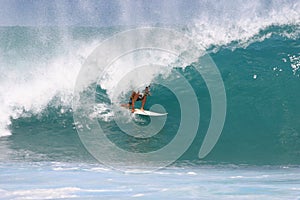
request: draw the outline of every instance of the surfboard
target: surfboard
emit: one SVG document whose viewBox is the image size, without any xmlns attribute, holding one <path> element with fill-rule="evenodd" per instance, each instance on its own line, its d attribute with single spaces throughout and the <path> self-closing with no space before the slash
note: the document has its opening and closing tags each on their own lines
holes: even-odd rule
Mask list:
<svg viewBox="0 0 300 200">
<path fill-rule="evenodd" d="M 158 113 L 146 110 L 143 110 L 143 111 L 139 109 L 135 109 L 134 114 L 136 114 L 148 116 L 164 116 L 168 114 L 169 113 Z"/>
</svg>

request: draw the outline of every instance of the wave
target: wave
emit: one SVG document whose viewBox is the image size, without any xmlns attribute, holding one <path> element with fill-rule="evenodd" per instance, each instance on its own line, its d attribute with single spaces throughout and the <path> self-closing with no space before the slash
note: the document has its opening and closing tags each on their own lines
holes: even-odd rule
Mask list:
<svg viewBox="0 0 300 200">
<path fill-rule="evenodd" d="M 78 34 L 77 38 L 71 38 L 68 42 L 57 42 L 59 32 L 55 29 L 51 28 L 1 27 L 1 33 L 0 50 L 1 54 L 0 63 L 1 72 L 0 87 L 1 100 L 0 133 L 1 136 L 11 135 L 8 129 L 11 119 L 15 119 L 26 116 L 30 113 L 35 114 L 41 113 L 49 104 L 54 98 L 57 100 L 56 104 L 71 107 L 73 95 L 73 90 L 76 78 L 82 65 L 87 57 L 107 35 L 107 31 L 96 28 L 70 28 L 69 32 L 73 32 L 73 35 Z M 249 45 L 256 42 L 265 40 L 271 37 L 280 37 L 293 39 L 298 38 L 300 29 L 298 24 L 293 25 L 273 26 L 262 30 L 257 34 L 253 33 L 247 40 Z M 221 48 L 237 48 L 245 45 L 245 40 L 241 40 L 240 37 L 232 37 L 229 39 L 228 33 L 224 32 L 224 36 L 228 37 L 227 39 L 218 40 L 222 37 L 211 38 L 211 34 L 206 34 L 196 28 L 197 32 L 193 31 L 187 33 L 194 35 L 195 41 L 199 39 L 206 42 L 205 46 L 214 52 Z M 159 74 L 167 74 L 167 71 L 159 72 L 148 68 L 148 81 L 144 77 L 136 81 L 135 85 L 128 85 L 124 86 L 123 91 L 129 91 L 134 88 L 141 88 L 145 83 L 149 84 L 153 78 Z M 113 91 L 111 78 L 112 74 L 107 74 L 111 77 L 101 81 L 101 86 L 109 92 Z M 297 55 L 290 55 L 290 57 L 284 58 L 292 61 L 291 65 L 295 74 L 299 67 L 299 62 L 297 62 Z M 26 35 L 26 37 L 19 42 L 19 35 Z M 111 34 L 120 30 L 118 29 L 113 29 Z M 130 63 L 120 63 L 125 65 L 130 66 Z M 93 35 L 84 39 L 87 34 Z M 112 73 L 115 73 L 115 69 L 111 69 Z M 216 33 L 220 31 L 216 30 L 212 31 Z M 44 36 L 46 32 L 49 36 Z M 120 73 L 117 78 L 121 76 Z"/>
<path fill-rule="evenodd" d="M 275 1 L 267 2 L 255 1 L 247 2 L 239 1 L 234 3 L 218 1 L 219 2 L 199 2 L 199 11 L 185 25 L 162 25 L 182 32 L 192 39 L 200 47 L 204 47 L 211 55 L 218 67 L 223 78 L 228 99 L 229 112 L 219 147 L 210 157 L 217 160 L 230 159 L 222 154 L 223 149 L 228 149 L 232 140 L 236 141 L 242 153 L 234 156 L 242 161 L 245 154 L 247 159 L 252 155 L 244 153 L 254 149 L 247 147 L 247 141 L 239 137 L 243 136 L 258 143 L 258 153 L 263 151 L 262 146 L 266 144 L 272 146 L 262 160 L 271 155 L 274 149 L 279 151 L 282 159 L 290 160 L 283 151 L 289 152 L 292 159 L 296 157 L 298 149 L 298 140 L 299 132 L 297 95 L 299 78 L 300 59 L 299 50 L 300 26 L 299 3 L 295 1 Z M 49 122 L 58 119 L 66 118 L 66 124 L 74 128 L 72 120 L 72 106 L 75 82 L 82 65 L 88 57 L 99 44 L 112 35 L 139 26 L 133 23 L 133 26 L 124 26 L 100 28 L 96 27 L 0 27 L 0 129 L 0 137 L 9 136 L 21 133 L 18 122 L 26 121 L 34 126 L 37 121 Z M 120 86 L 117 96 L 115 83 L 125 75 L 132 72 L 132 60 L 121 59 L 109 68 L 98 82 L 97 95 L 98 105 L 95 109 L 94 115 L 100 119 L 101 123 L 112 125 L 114 114 L 111 102 L 116 103 L 126 102 L 131 89 L 141 89 L 147 84 L 153 83 L 153 89 L 158 96 L 156 100 L 150 98 L 148 104 L 163 103 L 167 106 L 169 100 L 175 97 L 158 84 L 161 79 L 176 80 L 176 73 L 183 73 L 187 80 L 197 86 L 205 84 L 189 73 L 193 72 L 189 65 L 171 65 L 167 68 L 145 68 L 142 76 L 131 75 L 135 81 Z M 207 92 L 197 93 L 198 100 L 202 102 L 202 110 L 210 110 L 207 89 L 204 85 L 200 90 Z M 164 63 L 172 63 L 174 58 L 167 55 L 159 54 L 153 56 L 153 60 L 158 57 L 162 59 Z M 264 137 L 260 143 L 255 139 L 260 133 Z M 210 114 L 203 114 L 204 121 L 209 121 Z M 179 121 L 174 117 L 171 122 L 174 126 Z M 173 116 L 179 115 L 175 107 L 176 102 L 171 109 L 176 110 Z M 134 58 L 136 62 L 143 59 L 143 56 Z M 122 64 L 125 71 L 117 71 Z M 45 125 L 50 130 L 56 125 Z M 48 110 L 55 110 L 50 116 Z M 276 122 L 277 126 L 272 126 L 272 121 Z M 143 120 L 137 123 L 149 123 Z M 270 137 L 269 143 L 264 142 Z M 118 140 L 121 146 L 125 144 Z M 23 132 L 29 131 L 24 127 Z M 207 123 L 202 125 L 207 128 Z M 249 127 L 251 123 L 256 125 Z M 198 136 L 201 142 L 202 136 Z M 241 126 L 248 127 L 246 130 Z M 273 160 L 278 159 L 271 156 Z M 58 128 L 64 126 L 60 124 Z"/>
</svg>

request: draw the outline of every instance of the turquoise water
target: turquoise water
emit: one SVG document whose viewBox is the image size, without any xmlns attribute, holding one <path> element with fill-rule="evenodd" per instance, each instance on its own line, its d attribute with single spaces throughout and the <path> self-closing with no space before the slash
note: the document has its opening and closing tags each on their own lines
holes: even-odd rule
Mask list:
<svg viewBox="0 0 300 200">
<path fill-rule="evenodd" d="M 172 167 L 149 174 L 145 174 L 119 173 L 113 170 L 107 169 L 100 165 L 90 164 L 75 164 L 51 162 L 53 163 L 40 163 L 28 164 L 13 163 L 1 164 L 0 184 L 1 190 L 1 199 L 25 199 L 29 198 L 38 199 L 112 199 L 120 198 L 125 199 L 163 199 L 167 198 L 178 199 L 252 199 L 257 198 L 272 199 L 299 199 L 299 168 L 279 167 L 272 167 L 226 166 L 221 165 L 217 166 L 191 166 L 177 168 Z"/>
<path fill-rule="evenodd" d="M 300 181 L 299 171 L 300 159 L 300 39 L 299 13 L 294 12 L 299 4 L 287 3 L 273 14 L 259 15 L 249 22 L 247 12 L 238 18 L 222 13 L 214 15 L 208 11 L 203 13 L 191 23 L 183 25 L 160 25 L 180 32 L 187 36 L 197 45 L 202 46 L 211 57 L 220 72 L 226 93 L 226 114 L 224 126 L 216 144 L 206 157 L 200 159 L 198 153 L 209 127 L 212 115 L 212 100 L 207 82 L 196 70 L 201 67 L 202 54 L 195 61 L 186 65 L 170 62 L 166 71 L 149 66 L 144 67 L 142 75 L 132 69 L 132 63 L 144 57 L 136 57 L 132 60 L 120 59 L 110 66 L 102 77 L 98 77 L 82 91 L 88 93 L 90 88 L 96 91 L 94 111 L 89 118 L 95 118 L 104 131 L 107 138 L 118 147 L 132 153 L 145 153 L 154 152 L 166 146 L 175 138 L 183 118 L 181 109 L 191 109 L 193 100 L 180 80 L 179 75 L 189 83 L 195 94 L 201 119 L 191 121 L 199 127 L 191 144 L 184 153 L 164 168 L 150 173 L 143 173 L 126 162 L 123 171 L 114 170 L 109 164 L 99 162 L 83 144 L 78 133 L 81 125 L 89 129 L 88 124 L 80 124 L 74 120 L 74 87 L 81 68 L 94 50 L 105 40 L 117 33 L 135 28 L 135 26 L 89 27 L 70 26 L 34 27 L 18 26 L 0 27 L 0 171 L 0 199 L 7 199 L 112 199 L 121 198 L 168 199 L 299 199 Z M 145 108 L 149 109 L 158 104 L 168 113 L 166 121 L 157 134 L 147 138 L 139 138 L 131 135 L 144 135 L 147 128 L 154 120 L 144 116 L 133 116 L 126 110 L 118 110 L 120 103 L 126 103 L 132 90 L 142 90 L 146 84 L 151 84 L 152 95 L 148 97 Z M 125 74 L 118 65 L 124 69 L 128 69 L 133 77 L 129 85 L 123 84 L 119 88 L 115 88 L 115 82 Z M 117 119 L 125 120 L 126 123 L 133 122 L 138 128 L 125 132 L 120 128 Z M 163 52 L 156 56 L 163 60 L 171 59 Z M 188 102 L 182 105 L 175 90 Z M 183 141 L 177 144 L 178 148 L 185 145 Z M 205 18 L 213 15 L 209 23 Z M 116 90 L 118 95 L 116 100 L 113 95 Z M 97 136 L 88 139 L 97 141 Z M 185 129 L 187 135 L 193 131 Z M 261 5 L 261 11 L 268 8 Z"/>
<path fill-rule="evenodd" d="M 298 26 L 270 27 L 260 33 L 257 37 L 262 37 L 267 33 L 272 32 L 272 36 L 261 41 L 253 42 L 243 49 L 233 44 L 216 48 L 210 55 L 218 67 L 222 76 L 227 96 L 227 108 L 226 119 L 220 139 L 214 149 L 204 160 L 216 163 L 250 164 L 259 165 L 278 165 L 299 164 L 299 123 L 299 65 L 299 40 L 280 35 L 287 29 L 298 30 Z M 26 56 L 28 52 L 11 46 L 15 41 L 9 34 L 2 44 L 2 49 L 10 48 L 3 57 L 4 67 L 13 68 L 4 70 L 2 81 L 4 86 L 2 95 L 7 94 L 6 90 L 10 87 L 10 95 L 2 96 L 5 105 L 2 109 L 4 114 L 2 124 L 8 123 L 12 123 L 2 130 L 9 132 L 10 137 L 1 137 L 1 142 L 6 144 L 8 150 L 12 155 L 4 154 L 12 159 L 19 159 L 19 152 L 30 151 L 28 158 L 39 161 L 58 160 L 62 161 L 91 159 L 79 140 L 74 124 L 71 105 L 72 99 L 72 78 L 77 74 L 67 67 L 76 68 L 77 63 L 73 65 L 73 55 L 67 55 L 67 60 L 71 60 L 71 64 L 65 68 L 60 66 L 62 61 L 54 55 L 43 52 L 43 48 L 51 48 L 48 43 L 44 46 L 35 48 L 30 42 L 24 42 L 20 44 L 32 51 L 37 51 L 42 55 L 39 61 Z M 164 128 L 161 133 L 154 136 L 151 140 L 135 139 L 123 133 L 112 118 L 113 112 L 110 107 L 111 103 L 108 91 L 103 89 L 98 84 L 96 101 L 100 104 L 105 104 L 104 108 L 99 108 L 99 123 L 104 126 L 109 138 L 122 148 L 134 147 L 132 151 L 142 152 L 152 151 L 160 148 L 167 144 L 176 134 L 181 117 L 179 103 L 172 91 L 159 83 L 160 81 L 171 82 L 177 73 L 182 74 L 195 90 L 201 113 L 201 117 L 196 138 L 188 150 L 179 160 L 198 161 L 197 155 L 210 121 L 211 113 L 210 97 L 205 82 L 196 72 L 194 66 L 197 62 L 183 69 L 177 67 L 172 69 L 168 78 L 161 79 L 161 75 L 152 80 L 151 95 L 148 99 L 145 108 L 149 109 L 153 104 L 161 104 L 169 114 Z M 89 32 L 86 41 L 105 36 L 100 34 L 104 30 L 93 28 L 71 28 L 71 33 L 81 35 Z M 32 28 L 8 28 L 2 28 L 2 32 L 10 32 L 23 35 L 29 34 L 35 36 L 40 30 Z M 140 117 L 134 121 L 141 125 L 149 123 L 149 118 Z M 126 102 L 131 90 L 129 87 L 128 92 L 120 98 L 120 102 Z M 5 61 L 9 56 L 21 54 L 13 60 Z M 47 31 L 55 35 L 57 31 L 46 28 L 41 31 Z M 42 62 L 42 64 L 29 65 L 29 62 Z M 90 29 L 98 33 L 97 37 L 90 33 Z M 80 36 L 74 36 L 74 40 L 78 43 Z M 46 65 L 49 59 L 53 69 Z M 24 63 L 26 69 L 17 68 Z M 48 57 L 55 57 L 55 61 Z M 44 88 L 50 92 L 45 93 Z M 50 39 L 56 41 L 56 37 Z M 24 57 L 27 59 L 18 60 Z M 9 62 L 16 62 L 15 65 Z M 131 138 L 131 142 L 126 142 Z"/>
</svg>

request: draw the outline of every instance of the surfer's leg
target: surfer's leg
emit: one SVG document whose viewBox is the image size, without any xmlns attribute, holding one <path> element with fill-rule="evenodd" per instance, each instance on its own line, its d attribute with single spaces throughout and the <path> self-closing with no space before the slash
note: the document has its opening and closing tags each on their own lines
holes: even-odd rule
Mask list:
<svg viewBox="0 0 300 200">
<path fill-rule="evenodd" d="M 139 92 L 137 93 L 134 92 L 134 94 L 132 100 L 132 105 L 131 103 L 132 109 L 132 114 L 135 110 L 134 106 L 136 99 L 137 101 L 138 95 L 139 97 Z"/>
<path fill-rule="evenodd" d="M 142 104 L 141 109 L 143 112 L 144 108 L 144 104 L 145 106 L 147 96 L 145 94 L 142 99 Z"/>
<path fill-rule="evenodd" d="M 133 91 L 131 95 L 128 103 L 126 104 L 121 104 L 121 106 L 126 108 L 130 108 L 131 105 L 132 107 L 132 102 L 136 94 L 137 93 Z"/>
<path fill-rule="evenodd" d="M 127 106 L 125 107 L 130 108 L 131 105 L 132 107 L 132 102 L 134 98 L 134 96 L 137 94 L 135 93 L 137 92 L 133 91 L 130 97 L 128 104 L 126 104 Z M 123 105 L 125 105 L 124 103 Z"/>
</svg>

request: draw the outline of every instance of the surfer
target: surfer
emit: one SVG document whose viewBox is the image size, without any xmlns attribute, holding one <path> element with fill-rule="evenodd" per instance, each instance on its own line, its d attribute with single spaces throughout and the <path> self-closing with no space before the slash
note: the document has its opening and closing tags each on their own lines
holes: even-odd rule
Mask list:
<svg viewBox="0 0 300 200">
<path fill-rule="evenodd" d="M 145 89 L 142 93 L 133 91 L 130 97 L 130 99 L 128 103 L 129 104 L 125 104 L 121 105 L 129 108 L 130 108 L 131 105 L 132 113 L 135 111 L 134 105 L 135 107 L 135 102 L 138 101 L 142 101 L 142 105 L 141 108 L 142 112 L 144 110 L 144 106 L 146 102 L 147 96 L 150 95 L 151 97 L 150 90 L 150 85 L 145 88 Z"/>
</svg>

